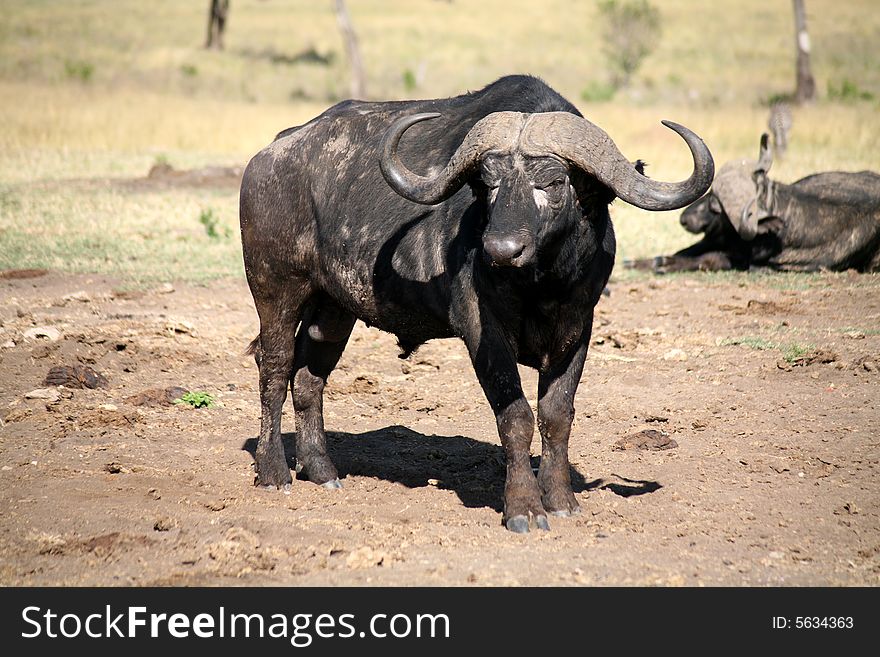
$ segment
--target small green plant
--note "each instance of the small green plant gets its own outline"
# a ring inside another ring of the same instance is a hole
[[[415,73],[410,69],[405,69],[402,74],[402,79],[404,90],[407,92],[412,92],[416,89],[417,85],[417,81]]]
[[[195,65],[189,64],[183,64],[180,68],[181,73],[186,77],[196,77],[198,74],[198,69]]]
[[[603,50],[612,71],[612,83],[616,88],[626,87],[644,59],[654,50],[661,34],[661,18],[659,10],[646,0],[600,0],[598,4],[599,13],[604,25],[602,32]]]
[[[231,237],[231,231],[229,227],[220,225],[219,219],[212,208],[208,208],[201,211],[199,217],[199,222],[204,226],[207,236],[212,239],[218,239],[222,236],[227,238]]]
[[[179,398],[174,400],[173,403],[179,405],[188,405],[194,408],[210,408],[216,405],[215,398],[210,394],[205,392],[195,391],[193,392],[187,392]]]
[[[787,363],[791,364],[815,348],[811,345],[806,345],[790,344],[782,349],[783,358]]]
[[[587,102],[607,102],[613,99],[616,89],[614,85],[597,81],[590,81],[581,93],[581,98]]]
[[[89,62],[76,60],[66,60],[64,64],[65,69],[65,73],[68,78],[75,79],[85,83],[90,81],[92,79],[94,72],[94,65]]]

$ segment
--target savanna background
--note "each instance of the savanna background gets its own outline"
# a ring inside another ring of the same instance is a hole
[[[5,512],[0,523],[0,582],[18,584],[310,583],[315,584],[877,584],[880,571],[877,501],[880,284],[877,275],[740,273],[655,276],[618,270],[600,310],[571,445],[581,517],[556,522],[552,534],[511,537],[499,526],[501,456],[491,414],[457,342],[429,344],[409,362],[397,361],[391,339],[360,325],[328,389],[327,424],[347,489],[336,497],[300,481],[289,498],[252,490],[248,445],[258,427],[256,372],[241,351],[259,327],[243,280],[235,185],[137,185],[157,163],[179,169],[242,166],[281,129],[302,123],[349,95],[351,70],[332,1],[231,0],[223,50],[205,48],[208,0],[3,0],[0,50],[0,270],[46,269],[44,277],[0,279],[0,484]],[[689,173],[690,154],[660,120],[683,122],[704,138],[717,162],[756,155],[771,103],[793,93],[795,85],[794,23],[791,2],[652,0],[661,29],[648,39],[649,52],[625,85],[613,79],[599,2],[591,0],[347,0],[360,48],[369,100],[440,97],[480,88],[505,73],[528,73],[541,77],[611,135],[627,158],[647,160],[652,177],[676,181]],[[820,170],[880,169],[880,15],[874,0],[806,0],[816,99],[795,106],[787,153],[773,165],[772,177],[788,182]],[[617,202],[612,208],[621,259],[667,254],[696,240],[678,226],[678,213],[648,213]],[[28,399],[52,365],[89,365],[108,377],[110,386]],[[131,395],[172,384],[210,393],[218,403],[209,409],[136,405]],[[626,433],[657,427],[675,438],[677,447],[659,451],[612,449]],[[48,326],[60,334],[25,337],[28,330]],[[522,372],[531,392],[535,375]]]

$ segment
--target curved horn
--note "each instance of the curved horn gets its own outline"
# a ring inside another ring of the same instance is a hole
[[[397,151],[402,134],[414,124],[442,116],[438,113],[423,113],[403,117],[395,121],[388,129],[383,139],[380,167],[387,182],[398,194],[411,201],[428,205],[436,204],[452,196],[465,182],[468,175],[479,162],[483,154],[489,149],[512,147],[522,127],[524,115],[511,112],[498,112],[485,117],[473,126],[441,172],[434,177],[422,176],[410,171],[402,162]]]
[[[773,160],[773,155],[769,145],[769,136],[767,133],[763,133],[760,138],[759,159],[756,167],[756,171],[762,171],[766,173],[771,167]]]
[[[758,220],[757,221],[758,202],[757,196],[748,202],[743,208],[740,219],[739,224],[735,226],[739,235],[743,240],[750,241],[756,236]],[[753,206],[755,209],[754,213],[752,210]]]
[[[710,152],[700,137],[687,128],[676,123],[664,120],[662,124],[679,134],[687,144],[694,160],[694,170],[687,180],[676,183],[655,181],[639,173],[635,168],[620,152],[607,133],[582,117],[562,112],[533,114],[523,134],[523,146],[534,155],[550,151],[568,160],[586,172],[594,176],[613,190],[618,197],[634,206],[649,210],[672,210],[686,206],[700,197],[710,188],[714,175],[714,162]]]

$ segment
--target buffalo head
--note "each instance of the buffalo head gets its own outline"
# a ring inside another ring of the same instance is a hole
[[[441,172],[431,177],[417,175],[404,166],[396,152],[403,133],[415,123],[439,117],[437,113],[416,114],[399,119],[390,126],[384,138],[381,171],[395,192],[411,201],[432,206],[452,196],[465,184],[470,184],[479,198],[486,200],[487,222],[482,238],[485,254],[492,264],[519,267],[534,264],[537,253],[562,238],[573,222],[591,212],[598,199],[606,205],[616,196],[633,205],[647,210],[669,210],[683,207],[704,193],[710,184],[714,173],[714,164],[708,149],[699,137],[683,126],[667,121],[662,122],[682,137],[691,149],[695,170],[687,180],[677,183],[658,182],[645,177],[638,168],[626,160],[606,133],[585,119],[567,112],[523,113],[504,111],[488,115],[473,126]],[[601,196],[596,196],[597,181],[605,186]]]
[[[760,222],[769,217],[770,197],[772,184],[767,175],[772,163],[772,154],[768,145],[768,136],[765,132],[761,138],[758,160],[736,160],[726,163],[720,168],[708,193],[685,209],[679,221],[685,229],[693,233],[703,233],[719,222],[729,221],[743,240],[752,240],[758,233],[762,232]]]

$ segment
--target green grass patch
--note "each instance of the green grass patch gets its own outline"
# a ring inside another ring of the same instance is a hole
[[[777,343],[759,337],[745,336],[747,337],[727,339],[723,340],[721,344],[723,346],[746,346],[752,349],[759,350],[766,350],[775,349],[778,347]]]
[[[866,336],[875,336],[880,335],[880,329],[870,328],[865,328],[849,326],[836,330],[840,333],[846,334],[847,333],[860,333]]]
[[[815,349],[815,345],[809,344],[788,343],[784,344],[763,338],[754,336],[746,336],[739,338],[726,339],[721,342],[721,346],[745,346],[755,350],[765,351],[768,350],[776,350],[780,351],[783,359],[789,363],[793,363],[797,360]]]
[[[198,391],[193,391],[186,393],[179,398],[173,401],[174,404],[181,405],[187,405],[193,408],[210,408],[216,406],[217,403],[213,395],[206,392]]]

